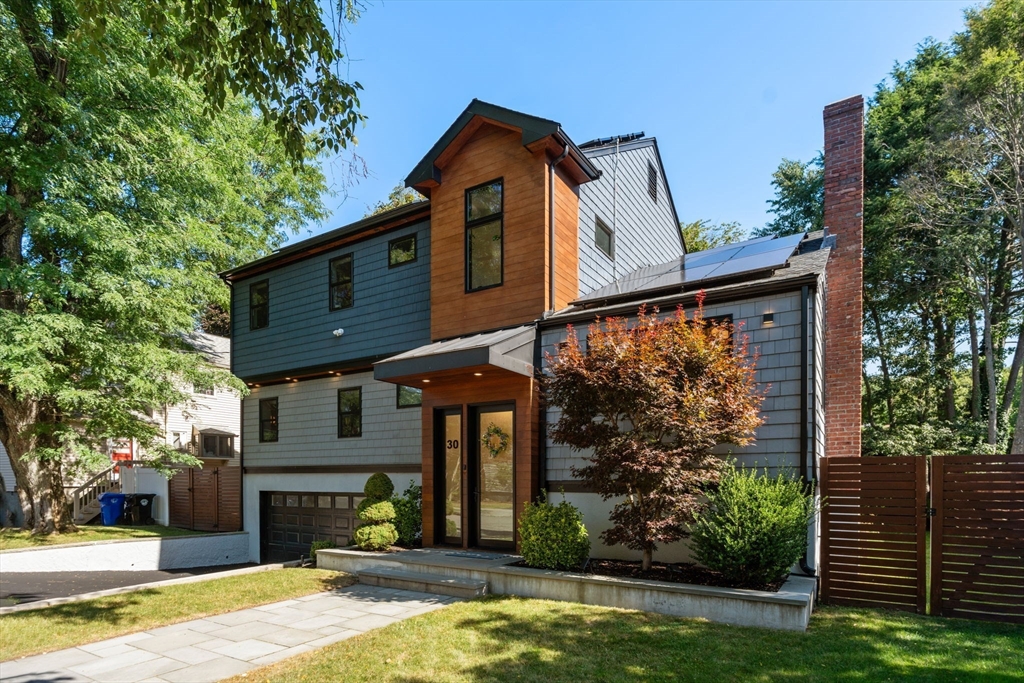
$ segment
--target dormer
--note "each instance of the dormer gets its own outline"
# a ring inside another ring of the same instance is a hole
[[[556,122],[473,100],[406,179],[406,185],[431,198],[431,337],[438,340],[530,322],[550,311],[563,308],[578,295],[579,185],[598,178],[600,173]]]

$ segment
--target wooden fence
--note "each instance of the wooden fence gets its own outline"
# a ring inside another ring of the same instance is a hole
[[[821,493],[827,500],[822,515],[822,600],[832,604],[879,607],[939,615],[1024,623],[1024,455],[1006,456],[952,456],[877,458],[846,457],[821,460]],[[925,560],[931,548],[931,595],[925,594],[929,568]]]

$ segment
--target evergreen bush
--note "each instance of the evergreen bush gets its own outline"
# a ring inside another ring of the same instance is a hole
[[[375,473],[368,480],[364,488],[364,499],[357,508],[357,516],[363,523],[356,530],[354,536],[356,542],[361,549],[371,551],[386,550],[398,540],[398,534],[393,523],[395,516],[395,508],[389,500],[394,490],[394,485],[385,473]]]
[[[521,541],[521,552],[526,563],[531,567],[561,570],[579,570],[590,555],[590,541],[579,510],[565,500],[556,505],[552,504],[543,495],[537,503],[527,503],[520,519],[519,530]]]
[[[691,530],[691,544],[694,560],[720,573],[737,586],[762,586],[783,578],[806,550],[808,525],[816,512],[813,496],[804,491],[804,484],[797,478],[783,473],[774,478],[759,474],[753,469],[741,469],[731,466],[724,471],[719,486],[708,493],[708,506],[698,514]]]
[[[411,481],[401,497],[395,497],[390,499],[396,514],[394,523],[398,534],[398,544],[407,547],[413,547],[422,536],[422,487]]]
[[[371,498],[377,501],[386,500],[390,499],[394,492],[394,484],[388,475],[384,473],[374,473],[367,481],[364,487],[364,493],[367,498]]]
[[[310,558],[316,559],[317,550],[334,548],[337,546],[332,541],[326,540],[317,540],[312,543],[310,549]]]

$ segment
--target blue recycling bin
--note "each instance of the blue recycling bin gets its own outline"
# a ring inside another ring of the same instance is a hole
[[[124,512],[125,493],[105,492],[99,496],[99,501],[101,505],[101,515],[104,526],[112,526],[116,524],[118,519],[122,517]]]

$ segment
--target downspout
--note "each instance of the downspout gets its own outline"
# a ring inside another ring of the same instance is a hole
[[[809,435],[808,424],[808,350],[808,327],[809,287],[805,284],[801,289],[800,360],[800,466],[800,476],[804,483],[804,493],[810,493],[810,479],[813,479],[813,473],[808,479],[808,466],[809,456],[808,439]],[[799,565],[804,574],[812,577],[816,576],[815,570],[809,567],[807,545],[799,561]]]
[[[548,428],[546,407],[542,393],[538,405],[539,416],[538,433],[538,491],[546,496],[547,479],[546,474],[547,452],[547,436]],[[539,379],[542,373],[543,354],[542,349],[542,332],[540,326],[537,326],[534,347],[534,368],[535,378]]]
[[[569,151],[568,144],[565,144],[562,153],[549,165],[549,246],[550,250],[549,257],[550,306],[549,311],[554,312],[556,304],[555,257],[556,257],[555,238],[555,167],[565,159]]]

